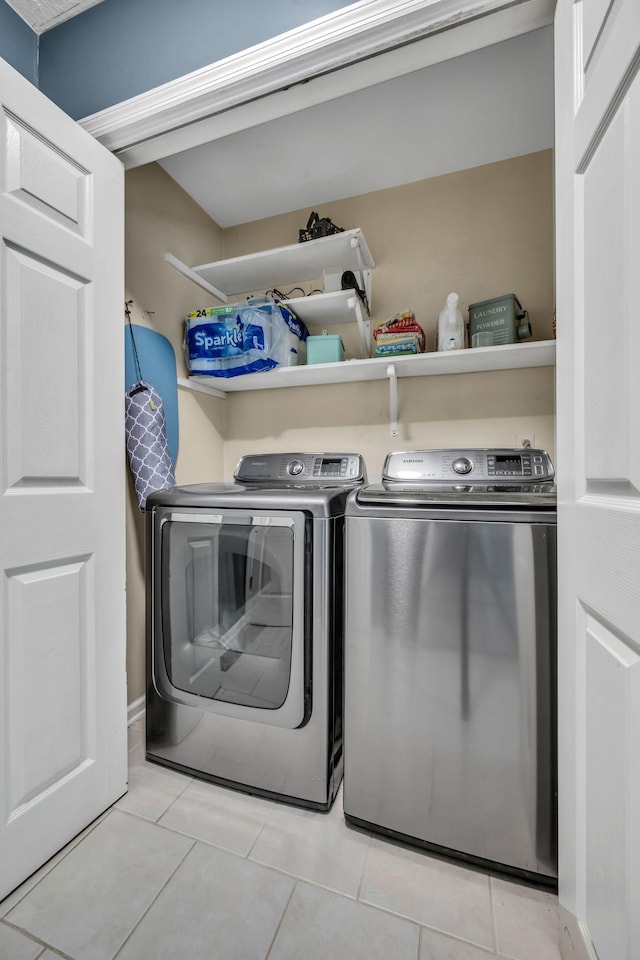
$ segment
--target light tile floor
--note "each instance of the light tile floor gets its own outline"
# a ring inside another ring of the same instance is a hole
[[[557,901],[556,896],[470,870],[348,828],[343,820],[340,794],[329,814],[312,813],[220,788],[145,762],[142,719],[129,727],[130,792],[0,905],[0,960],[232,960],[488,960],[559,960]]]

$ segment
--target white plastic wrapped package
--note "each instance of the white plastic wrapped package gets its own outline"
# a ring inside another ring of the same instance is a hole
[[[250,299],[240,304],[195,311],[187,316],[185,330],[185,354],[188,367],[192,374],[228,378],[244,374],[270,370],[278,366],[290,366],[306,363],[307,328],[285,304],[265,297]]]

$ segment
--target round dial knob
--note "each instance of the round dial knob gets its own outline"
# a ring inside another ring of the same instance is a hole
[[[452,466],[453,471],[459,474],[464,475],[470,473],[473,468],[472,462],[467,457],[460,457],[453,461]]]
[[[298,476],[302,473],[304,469],[304,465],[302,461],[298,460],[292,460],[288,465],[288,473],[292,476]]]

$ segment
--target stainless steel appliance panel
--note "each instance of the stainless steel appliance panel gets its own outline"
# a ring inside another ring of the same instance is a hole
[[[344,806],[346,817],[470,857],[553,878],[556,873],[554,701],[555,641],[555,522],[512,511],[507,516],[439,511],[426,520],[418,513],[365,511],[347,517],[345,761]]]
[[[308,591],[305,597],[302,629],[310,641],[305,644],[303,634],[298,630],[293,642],[304,646],[307,658],[304,669],[296,672],[295,682],[300,689],[304,673],[312,683],[305,683],[305,718],[299,727],[273,725],[273,710],[260,711],[248,705],[233,708],[243,711],[237,716],[222,713],[232,706],[199,696],[190,701],[168,684],[162,624],[161,540],[158,536],[159,522],[150,515],[148,524],[149,556],[155,555],[154,576],[148,592],[148,621],[147,672],[149,679],[146,721],[146,742],[149,759],[248,791],[324,809],[331,804],[342,778],[343,760],[342,719],[343,565],[343,518],[307,518],[304,550]],[[197,521],[210,510],[193,513]]]

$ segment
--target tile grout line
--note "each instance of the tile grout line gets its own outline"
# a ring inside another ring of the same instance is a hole
[[[421,936],[421,941],[423,932],[429,932],[437,934],[457,945],[462,945],[471,947],[488,958],[497,958],[497,960],[506,960],[508,959],[497,955],[496,950],[463,938],[439,928],[429,926],[428,924],[420,924]]]
[[[260,860],[254,859],[249,860],[248,856],[233,850],[215,844],[210,841],[184,833],[173,827],[150,820],[138,814],[119,809],[119,814],[124,814],[144,823],[156,826],[176,836],[184,838],[200,844],[215,851],[232,856],[266,870],[278,876],[285,877],[294,881],[305,883],[334,895],[342,897],[352,902],[357,902],[357,896],[329,886],[318,881],[289,872],[284,869]],[[366,905],[389,915],[418,924],[419,921],[396,914],[389,910],[367,902]]]
[[[357,890],[355,899],[359,902],[361,902],[361,896],[362,888],[371,850],[373,845],[373,835],[369,833],[369,840],[365,857]]]
[[[355,895],[352,895],[336,889],[309,878],[300,876],[262,861],[252,859],[247,862],[268,870],[280,876],[284,876],[297,882],[301,882],[320,889],[333,895],[343,897],[352,902],[357,902]]]
[[[160,896],[171,880],[183,864],[195,846],[197,841],[193,839],[193,842],[178,863],[175,868],[152,899],[140,917],[116,951],[111,960],[116,960],[116,959],[151,909],[155,904]]]
[[[122,808],[118,808],[119,813],[133,818],[140,822],[159,827],[163,830],[175,836],[184,838],[203,845],[219,852],[226,853],[243,860],[248,860],[248,854],[244,854],[231,848],[222,846],[210,840],[199,837],[195,837],[191,834],[185,832],[177,827],[160,822],[160,820],[152,820],[139,813],[133,812]],[[257,860],[252,860],[248,862],[267,867],[280,875],[289,876],[295,876],[268,864],[264,864]]]
[[[176,829],[159,823],[155,824],[168,832],[194,841],[212,849],[256,865],[277,875],[293,880],[296,885],[300,883],[306,884],[351,902],[357,902],[388,916],[416,925],[420,929],[424,928],[449,938],[456,942],[485,951],[489,950],[487,956],[495,955],[495,948],[487,946],[437,927],[432,927],[411,916],[397,912],[372,902],[361,899],[361,891],[370,852],[375,838],[372,834],[368,835],[368,846],[357,893],[350,894],[307,877],[300,876],[258,859],[248,859],[250,854],[245,855],[200,838],[195,838]],[[127,812],[128,815],[147,823],[154,823],[137,814]],[[268,824],[265,820],[261,830]],[[493,935],[493,918],[492,920],[492,937]]]
[[[57,851],[48,861],[39,868],[34,873],[44,870],[47,864],[51,864],[43,875],[26,891],[21,896],[9,909],[6,914],[0,916],[0,921],[7,920],[7,916],[30,894],[34,891],[47,876],[60,864],[65,860],[67,856],[87,838],[102,822],[108,818],[115,807],[115,802],[62,847],[62,851],[68,845],[69,849],[60,857],[61,851]],[[18,887],[7,895],[6,899],[12,897],[23,885],[29,881],[30,877],[27,877]],[[3,901],[0,901],[1,910]],[[78,839],[82,833],[82,838]]]
[[[263,960],[268,960],[282,925],[292,899],[295,892],[298,886],[298,881],[294,882],[294,883],[290,894],[275,931],[269,946]]]
[[[194,783],[194,778],[189,778],[186,783],[180,792],[170,801],[168,805],[160,814],[156,820],[150,822],[153,822],[160,826],[162,826],[159,821],[165,816],[177,801],[181,798],[188,788],[190,786]]]
[[[490,878],[487,874],[490,897],[490,916],[492,945],[482,944],[441,928],[431,926],[409,915],[400,913],[372,902],[361,899],[362,888],[370,854],[375,838],[372,833],[368,833],[368,846],[356,895],[350,894],[307,877],[303,877],[258,859],[249,859],[260,836],[267,825],[270,817],[277,808],[274,803],[248,853],[244,854],[218,845],[202,838],[195,838],[176,829],[156,821],[151,821],[138,814],[123,810],[119,811],[147,823],[152,823],[173,834],[192,840],[224,854],[228,854],[268,870],[274,874],[292,879],[296,883],[303,883],[353,902],[359,902],[384,914],[416,925],[420,930],[424,928],[451,939],[455,942],[474,947],[487,953],[487,957],[496,956],[497,950],[494,915],[491,894]]]
[[[451,941],[456,944],[472,947],[489,957],[496,957],[496,952],[493,948],[465,938],[442,928],[434,927],[427,924],[420,924],[422,930],[435,933]]]
[[[389,908],[381,906],[370,901],[364,900],[358,900],[357,902],[385,914],[415,925],[450,939],[457,943],[476,948],[477,950],[484,951],[489,956],[495,956],[496,952],[493,947],[489,947],[476,941],[470,940],[449,931],[443,928],[430,925],[406,914],[395,912]],[[510,958],[510,960],[516,960],[516,958]]]
[[[251,844],[244,858],[244,859],[249,860],[254,849],[264,830],[271,815],[274,811],[275,803],[274,805],[272,801],[272,808],[268,813],[257,834],[254,840]],[[250,861],[253,862],[260,862],[258,861]]]
[[[53,951],[63,960],[75,960],[72,956],[66,953],[54,945],[43,940],[27,930],[3,918],[4,919],[0,919],[0,924],[4,924],[7,928],[23,935],[27,939],[43,948],[37,955],[36,960],[40,958],[47,949]]]
[[[493,942],[493,948],[496,955],[498,954],[497,921],[496,920],[494,896],[493,883],[493,878],[491,874],[489,874],[489,891],[490,903],[491,919]]]

